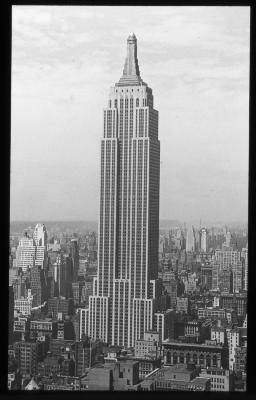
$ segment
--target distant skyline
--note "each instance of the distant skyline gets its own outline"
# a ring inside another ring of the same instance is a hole
[[[98,220],[99,194],[100,142],[103,132],[103,112],[110,89],[121,77],[124,63],[127,37],[132,31],[136,34],[138,42],[138,58],[142,79],[153,88],[155,107],[159,112],[159,137],[161,144],[160,199],[160,219],[187,221],[248,221],[248,154],[249,132],[249,45],[250,7],[165,7],[25,6],[13,6],[12,39],[12,109],[11,132],[11,220],[30,221],[49,221]]]

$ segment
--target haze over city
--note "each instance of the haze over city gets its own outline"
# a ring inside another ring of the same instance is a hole
[[[14,6],[12,30],[11,213],[9,237],[8,344],[8,373],[4,388],[13,391],[132,391],[245,392],[249,389],[247,355],[248,290],[254,279],[249,280],[248,229],[248,129],[250,7],[55,7]]]
[[[154,88],[155,105],[159,112],[159,137],[161,144],[160,189],[160,218],[187,221],[247,221],[248,204],[249,48],[249,7],[79,7],[17,6],[13,8],[11,173],[11,220],[97,220],[99,203],[100,140],[102,136],[103,111],[110,88],[121,78],[125,49],[124,42],[130,32],[135,32],[139,42],[138,54],[142,79]]]

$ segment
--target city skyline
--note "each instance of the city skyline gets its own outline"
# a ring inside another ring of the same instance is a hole
[[[69,391],[138,391],[247,392],[247,325],[249,276],[248,238],[248,191],[249,7],[102,7],[14,6],[13,10],[12,39],[11,202],[9,238],[8,345],[8,390]]]
[[[134,31],[141,43],[139,55],[144,80],[151,83],[157,96],[156,108],[160,111],[159,133],[161,142],[160,193],[160,219],[231,221],[247,220],[248,206],[248,144],[249,42],[249,7],[170,7],[146,7],[126,7],[126,14],[123,7],[97,7],[97,13],[93,7],[22,7],[14,6],[13,11],[11,178],[11,220],[97,220],[99,211],[99,170],[100,144],[99,139],[102,128],[101,113],[104,106],[104,93],[120,73],[123,58],[122,43],[130,31]],[[141,25],[139,19],[145,11],[145,23]],[[95,21],[101,21],[102,26],[95,31]],[[113,15],[118,25],[112,26],[110,22]]]

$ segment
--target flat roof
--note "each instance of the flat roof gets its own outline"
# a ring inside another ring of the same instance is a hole
[[[196,343],[185,343],[177,341],[170,341],[167,339],[162,342],[163,345],[173,345],[189,347],[197,347],[201,348],[203,347],[217,349],[222,349],[222,346],[220,345],[210,345],[203,343],[202,344]]]
[[[206,383],[211,379],[210,377],[208,378],[197,377],[195,378],[191,381],[188,383],[194,383],[192,384],[196,383],[200,383],[198,384],[202,383],[202,384]]]
[[[186,364],[173,364],[175,365],[168,366],[164,366],[164,368],[167,372],[167,370],[173,372],[189,372],[189,373],[193,372],[195,368],[191,369],[187,368]]]

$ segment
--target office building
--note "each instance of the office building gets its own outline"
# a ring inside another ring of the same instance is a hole
[[[91,341],[86,339],[87,340],[76,341],[75,344],[75,376],[80,376],[84,375],[86,370],[91,367],[95,364],[96,355],[97,351],[97,343]]]
[[[247,347],[243,346],[236,346],[234,356],[235,360],[233,365],[233,369],[236,374],[241,373],[246,373],[247,367]]]
[[[182,343],[179,341],[171,340],[167,340],[162,343],[163,354],[164,358],[164,364],[170,365],[179,364],[185,364],[192,363],[198,366],[205,367],[221,367],[225,368],[227,362],[224,358],[224,349],[222,345],[205,344],[193,343]]]
[[[212,275],[212,290],[219,290],[219,274],[221,270],[221,266],[219,262],[216,262],[216,260],[212,260],[214,261],[211,261]]]
[[[104,131],[101,143],[101,176],[100,199],[100,213],[98,237],[98,265],[96,291],[89,299],[89,335],[94,338],[100,338],[110,343],[129,347],[135,345],[135,340],[143,338],[145,331],[153,328],[154,299],[149,296],[151,281],[156,280],[158,276],[159,204],[159,187],[160,147],[158,139],[158,113],[153,107],[153,99],[152,90],[141,80],[137,56],[137,40],[134,34],[127,39],[127,54],[122,78],[111,89],[107,108],[104,111]]]
[[[248,242],[246,246],[246,247],[242,249],[241,253],[241,257],[243,264],[243,288],[244,290],[248,290]]]
[[[195,231],[193,226],[192,226],[187,230],[186,239],[186,252],[194,252],[196,249],[196,244]]]
[[[79,338],[81,339],[85,336],[87,335],[88,331],[88,325],[89,313],[89,309],[85,308],[79,308],[78,312],[79,314]]]
[[[145,332],[144,337],[144,339],[136,340],[135,343],[135,357],[142,358],[146,356],[150,355],[156,358],[158,358],[158,357],[160,353],[160,340],[159,333],[157,332],[151,331],[149,332]]]
[[[8,323],[8,343],[11,344],[12,344],[13,338],[13,334],[14,316],[14,294],[13,287],[11,286],[9,286],[9,304]]]
[[[236,350],[236,348],[240,346],[240,333],[239,329],[233,329],[227,331],[228,340],[229,352],[229,369],[232,370],[234,369]]]
[[[57,322],[50,319],[43,319],[41,320],[31,320],[30,323],[30,338],[37,338],[43,336],[48,336],[49,338],[54,337],[56,337],[57,327]]]
[[[223,344],[225,343],[226,335],[225,327],[223,326],[216,326],[216,325],[211,327],[211,339],[212,341],[216,341],[217,344]]]
[[[21,340],[27,340],[29,336],[29,327],[30,321],[28,316],[20,315],[14,320],[13,331],[14,341]]]
[[[204,308],[198,308],[198,317],[199,319],[204,318],[216,319],[221,319],[226,317],[226,314],[225,309],[210,307],[206,307]]]
[[[232,236],[230,232],[228,230],[225,236],[226,240],[225,241],[225,247],[230,248],[231,246],[231,240]]]
[[[18,270],[20,267],[25,272],[28,268],[32,268],[33,264],[34,266],[34,261],[36,257],[36,244],[34,239],[29,237],[27,233],[28,232],[25,232],[24,237],[21,238],[18,245],[16,253],[17,266]]]
[[[212,266],[210,265],[203,265],[201,268],[201,281],[200,285],[203,289],[207,290],[211,290],[212,288]]]
[[[240,252],[231,248],[232,249],[221,250],[217,249],[215,252],[215,258],[218,264],[219,263],[222,269],[223,268],[225,267],[228,268],[233,264],[235,264],[240,261]]]
[[[174,327],[175,311],[172,309],[167,309],[167,310],[160,312],[156,312],[154,315],[154,320],[153,325],[154,331],[158,332],[159,334],[159,338],[160,342],[168,338],[173,338],[174,336]]]
[[[186,293],[194,293],[192,292],[196,291],[198,280],[198,279],[195,273],[191,273],[193,274],[188,274],[188,276],[183,279],[184,286],[185,292]]]
[[[208,250],[208,232],[206,228],[202,228],[200,232],[200,248],[203,252],[207,252]]]
[[[48,352],[47,356],[42,362],[38,363],[38,375],[41,376],[55,376],[61,373],[61,359],[54,356],[49,352]]]
[[[74,281],[76,282],[72,282],[72,295],[74,303],[74,305],[79,305],[81,301],[82,288],[84,284],[84,282],[82,281]]]
[[[59,314],[61,315],[61,318],[65,318],[65,316],[70,315],[72,315],[74,312],[73,299],[70,298],[68,299],[61,297],[55,297],[53,298],[49,298],[48,301],[48,314],[52,316],[52,318],[57,319]]]
[[[45,268],[47,264],[47,233],[46,228],[44,224],[37,224],[34,231],[33,236],[33,237],[36,247],[35,261],[35,265],[37,265],[41,267],[41,268]]]
[[[172,279],[168,281],[164,280],[163,283],[164,288],[166,291],[170,299],[170,306],[171,308],[175,308],[176,307],[177,295],[177,281],[174,279]]]
[[[22,297],[15,300],[14,303],[14,310],[18,310],[22,315],[30,315],[31,313],[33,299],[33,295],[31,293],[31,289],[29,289],[27,298]]]
[[[91,281],[84,281],[81,290],[81,298],[80,300],[81,304],[85,304],[88,305],[89,301],[89,295],[90,297],[93,293],[93,282]]]
[[[226,370],[222,368],[217,368],[209,367],[207,368],[202,368],[199,377],[208,378],[212,379],[211,380],[211,387],[210,391],[221,392],[227,392],[232,391],[233,387],[233,383],[232,374],[229,370]]]
[[[33,375],[37,373],[38,361],[38,353],[39,343],[37,342],[31,342],[22,341],[18,342],[14,343],[15,358],[18,364],[18,366],[20,373],[26,375],[26,374]]]
[[[223,308],[228,309],[232,309],[236,311],[238,316],[243,316],[244,318],[247,312],[247,296],[246,294],[238,293],[229,294],[223,293],[220,298],[220,306]]]
[[[176,304],[176,312],[179,313],[183,313],[187,314],[189,310],[189,301],[188,297],[177,297]]]
[[[222,268],[224,269],[219,270],[218,283],[218,290],[222,293],[228,293],[232,292],[234,279],[234,275],[233,275],[231,270],[227,268]]]
[[[73,276],[72,269],[72,262],[70,257],[66,254],[59,254],[56,256],[56,260],[53,264],[53,270],[54,280],[58,296],[69,297],[73,296],[72,295],[72,274]]]
[[[72,278],[75,282],[76,281],[78,277],[79,263],[79,251],[78,240],[76,239],[72,239],[70,245],[70,253],[69,253],[72,265]]]
[[[236,262],[232,264],[232,268],[233,286],[233,292],[238,293],[243,289],[243,266],[242,261],[236,261]]]
[[[37,307],[43,304],[46,299],[47,291],[46,286],[47,286],[46,282],[46,278],[45,271],[42,267],[38,265],[34,265],[31,269],[30,274],[30,283],[31,291],[33,298],[33,307]]]
[[[64,356],[67,358],[72,357],[72,354],[74,354],[72,347],[74,344],[75,343],[74,340],[68,340],[62,339],[64,340],[58,339],[51,339],[49,346],[49,351],[55,356]]]

